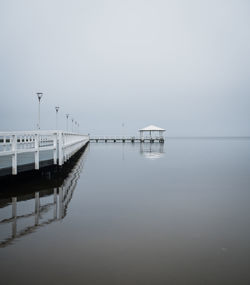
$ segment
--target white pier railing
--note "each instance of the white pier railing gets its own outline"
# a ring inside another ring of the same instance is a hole
[[[61,165],[71,157],[89,141],[89,136],[79,134],[60,131],[28,131],[24,132],[0,132],[0,165],[1,163],[1,156],[11,156],[12,160],[12,174],[15,175],[17,174],[17,158],[18,154],[29,153],[34,153],[35,169],[39,169],[39,153],[42,151],[53,151],[53,163]]]

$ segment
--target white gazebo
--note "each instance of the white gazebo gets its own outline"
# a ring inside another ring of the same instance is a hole
[[[156,135],[158,134],[159,136],[159,138],[163,138],[163,134],[165,130],[165,129],[152,125],[150,125],[144,128],[139,130],[140,134],[140,138],[143,139],[144,137],[145,132],[147,134],[148,132],[150,139],[153,138],[152,135],[152,133],[156,133]],[[154,136],[156,137],[158,136],[156,136]]]

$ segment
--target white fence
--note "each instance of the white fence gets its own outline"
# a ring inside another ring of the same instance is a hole
[[[0,162],[1,160],[1,156],[12,156],[12,174],[15,175],[17,174],[17,155],[24,153],[34,153],[35,169],[39,169],[39,153],[42,151],[53,151],[53,160],[54,164],[62,165],[66,161],[80,149],[89,141],[89,136],[79,134],[60,131],[29,131],[25,132],[0,132]]]

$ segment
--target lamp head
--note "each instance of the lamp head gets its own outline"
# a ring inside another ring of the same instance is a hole
[[[59,110],[59,107],[57,105],[55,108],[56,112],[60,111]]]
[[[39,101],[40,101],[43,95],[43,93],[42,92],[38,92],[36,93]]]

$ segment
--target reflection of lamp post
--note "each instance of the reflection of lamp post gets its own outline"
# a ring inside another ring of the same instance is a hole
[[[70,114],[66,114],[66,129],[68,133],[68,119]]]
[[[39,130],[40,128],[40,102],[43,95],[43,94],[44,93],[40,92],[35,93],[37,94],[38,100],[38,123],[37,126]]]
[[[56,113],[56,131],[58,128],[58,115],[59,107],[57,106],[55,107]]]

